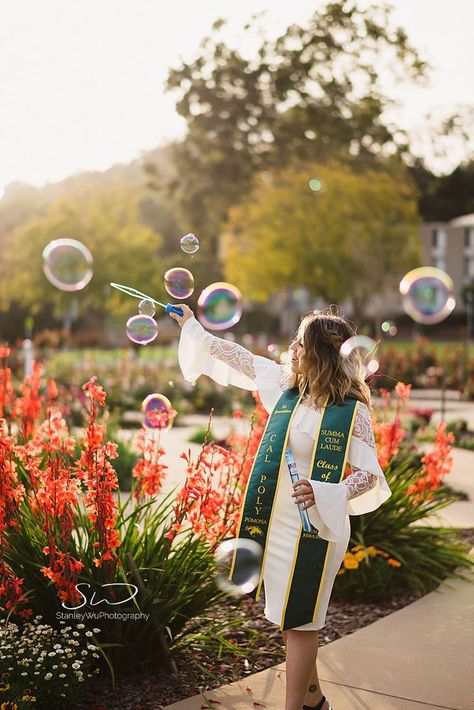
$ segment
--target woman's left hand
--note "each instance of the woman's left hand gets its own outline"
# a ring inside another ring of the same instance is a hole
[[[294,489],[292,496],[295,500],[294,501],[296,505],[301,504],[301,509],[305,510],[315,505],[314,493],[311,485],[308,480],[303,479],[298,481],[297,481],[292,484]]]

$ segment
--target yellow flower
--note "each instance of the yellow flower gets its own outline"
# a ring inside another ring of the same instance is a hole
[[[391,558],[389,558],[388,561],[389,564],[394,567],[400,567],[401,565],[401,564],[398,560]]]
[[[360,550],[354,554],[355,559],[358,561],[360,561],[366,558],[367,556],[367,554],[365,550]]]
[[[357,545],[353,547],[350,549],[354,552],[365,549],[362,545]]]
[[[23,701],[36,702],[36,697],[29,695],[25,695],[21,698],[22,700]]]
[[[377,555],[381,552],[374,546],[369,546],[367,549],[368,554],[372,557]]]
[[[344,574],[346,570],[343,568],[342,568],[336,573],[339,575],[340,575]]]
[[[347,569],[354,569],[358,568],[359,564],[359,563],[356,558],[352,554],[348,553],[347,552],[344,558],[344,567]]]
[[[2,705],[0,706],[0,710],[18,710],[18,707],[16,703],[10,702],[9,701],[2,703]]]
[[[1,682],[0,685],[0,692],[4,692],[8,690],[10,688],[10,684],[9,683]]]

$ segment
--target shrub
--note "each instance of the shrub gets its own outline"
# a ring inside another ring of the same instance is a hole
[[[451,448],[455,438],[442,423],[437,424],[433,450],[422,456],[413,450],[413,443],[407,439],[407,432],[402,428],[400,415],[408,400],[410,388],[399,383],[396,388],[397,398],[393,420],[383,422],[375,421],[374,426],[379,458],[392,493],[391,497],[380,507],[369,514],[351,517],[351,537],[348,551],[337,577],[334,592],[335,598],[374,600],[393,597],[403,590],[422,594],[434,589],[441,581],[449,577],[462,577],[473,564],[453,529],[422,524],[425,520],[457,499],[442,483],[452,467]],[[387,408],[392,406],[392,395],[384,393]]]
[[[184,485],[157,502],[168,469],[161,460],[164,453],[159,438],[142,427],[135,443],[141,455],[133,469],[134,482],[129,497],[122,502],[113,463],[118,457],[117,443],[105,440],[106,425],[100,422],[107,394],[92,378],[82,389],[89,412],[88,427],[75,438],[70,434],[60,407],[52,404],[59,391],[50,384],[46,391],[42,388],[41,367],[35,363],[33,374],[21,385],[21,396],[16,397],[6,365],[0,373],[0,415],[4,415],[0,430],[0,616],[14,615],[19,624],[38,614],[55,627],[59,612],[64,613],[64,608],[81,607],[84,619],[93,618],[102,635],[99,647],[111,670],[127,670],[167,656],[166,645],[174,651],[205,643],[211,648],[232,647],[226,638],[233,625],[242,626],[242,620],[220,622],[205,618],[205,611],[225,596],[214,583],[214,549],[223,538],[234,536],[247,468],[247,445],[241,453],[211,444],[203,447],[196,462],[183,454],[187,477]],[[92,592],[107,606],[113,603],[122,612],[111,620],[100,606],[100,618],[96,618]],[[137,596],[138,579],[132,567],[136,566],[144,585]],[[119,583],[124,586],[119,593],[113,586]],[[202,617],[198,628],[191,620]]]

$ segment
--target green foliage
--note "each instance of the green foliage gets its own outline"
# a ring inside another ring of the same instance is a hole
[[[176,109],[189,125],[186,138],[172,147],[175,176],[170,185],[182,212],[197,230],[215,240],[230,207],[241,201],[251,188],[252,178],[257,171],[284,165],[295,159],[325,161],[336,156],[361,163],[372,162],[382,156],[406,151],[406,137],[402,130],[395,130],[384,121],[383,112],[389,100],[380,91],[380,75],[386,73],[416,81],[425,75],[426,67],[410,43],[404,30],[393,25],[387,5],[361,10],[355,3],[328,2],[316,10],[305,26],[291,25],[276,41],[265,40],[256,20],[244,30],[251,35],[260,29],[259,46],[254,55],[247,58],[228,45],[224,20],[214,23],[212,36],[203,40],[195,58],[170,71],[167,87],[177,95]]]
[[[131,496],[122,502],[119,495],[119,519],[117,525],[122,543],[117,552],[124,569],[113,581],[136,584],[128,566],[126,553],[130,553],[144,580],[146,591],[127,603],[120,604],[120,613],[143,613],[142,618],[107,621],[95,620],[94,624],[102,629],[100,643],[94,639],[113,672],[125,672],[163,658],[157,629],[162,629],[172,650],[177,651],[197,643],[204,643],[216,651],[227,643],[225,637],[233,624],[242,625],[239,620],[223,623],[205,617],[205,611],[226,596],[215,586],[213,573],[214,563],[211,548],[190,529],[179,533],[172,544],[163,534],[167,528],[167,521],[174,502],[174,491],[157,502],[154,497],[138,505],[131,505]],[[53,584],[46,581],[40,570],[46,560],[41,551],[47,541],[41,522],[27,504],[22,504],[18,530],[7,532],[8,547],[3,560],[24,580],[22,588],[35,591],[29,602],[35,614],[41,614],[45,622],[55,626],[56,612],[64,612]],[[95,554],[90,533],[90,523],[82,507],[78,506],[74,519],[74,534],[69,551],[72,556],[85,564],[78,581],[91,585],[82,589],[96,590],[98,595],[113,600],[113,596],[106,595],[101,585],[110,581],[103,569],[97,569],[92,561]],[[192,619],[200,615],[199,633]],[[86,611],[95,611],[88,604]],[[134,590],[129,586],[130,597]]]
[[[408,494],[409,487],[416,482],[422,473],[419,458],[404,454],[393,460],[384,472],[392,493],[391,497],[373,513],[351,517],[351,537],[343,568],[344,572],[336,577],[334,596],[341,599],[363,599],[369,601],[395,597],[402,590],[421,595],[435,589],[441,581],[447,578],[464,578],[466,573],[474,564],[467,554],[466,548],[457,537],[454,529],[423,524],[428,517],[438,512],[458,498],[442,486],[432,492],[432,499]]]
[[[446,388],[458,390],[462,392],[465,399],[472,399],[474,395],[474,354],[463,346],[452,344],[431,342],[407,343],[396,343],[388,341],[383,341],[378,351],[379,369],[374,384],[378,387],[382,387],[391,390],[398,380],[409,383],[418,388],[430,388],[440,389],[441,385],[440,373],[444,372]]]
[[[92,195],[71,197],[51,203],[44,213],[32,218],[12,233],[5,255],[2,308],[7,308],[13,301],[25,306],[34,314],[47,304],[53,304],[57,315],[62,314],[75,300],[79,309],[79,315],[86,314],[90,318],[92,309],[101,313],[105,311],[124,314],[130,312],[130,302],[109,287],[110,281],[130,282],[154,291],[162,291],[162,276],[158,254],[162,241],[159,234],[143,223],[140,212],[140,191],[134,188],[125,187],[97,192]],[[79,240],[89,247],[94,257],[94,277],[85,291],[71,294],[60,291],[48,282],[42,271],[42,250],[49,242],[60,237],[71,237]]]
[[[340,164],[321,165],[316,163],[302,163],[271,176],[261,176],[250,198],[231,211],[223,251],[226,277],[241,288],[248,298],[263,300],[284,287],[305,286],[315,296],[320,296],[330,302],[340,302],[350,298],[353,303],[356,319],[360,321],[365,306],[373,295],[382,294],[397,283],[401,273],[415,264],[417,259],[416,238],[418,222],[416,203],[412,187],[403,171],[394,167],[390,170],[374,169],[358,172]],[[323,184],[320,192],[313,192],[308,185],[309,180],[315,177]]]
[[[176,365],[170,363],[171,349],[157,347],[150,350],[149,357],[132,360],[126,350],[99,351],[76,351],[60,353],[45,359],[45,368],[48,375],[56,380],[61,390],[61,397],[67,401],[70,409],[70,418],[75,425],[83,425],[85,412],[82,396],[76,383],[86,381],[96,374],[107,391],[107,404],[117,425],[125,411],[130,410],[139,412],[144,398],[154,392],[160,393],[167,397],[181,416],[193,412],[208,414],[213,407],[221,414],[231,414],[234,409],[252,405],[253,401],[249,391],[229,388],[217,385],[207,377],[200,377],[194,386],[184,380]]]

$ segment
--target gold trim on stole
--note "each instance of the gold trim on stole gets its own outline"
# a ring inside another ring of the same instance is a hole
[[[259,600],[261,587],[262,585],[265,560],[271,533],[271,527],[274,510],[277,499],[281,477],[282,469],[283,465],[286,464],[285,455],[286,447],[289,436],[292,421],[298,406],[302,398],[303,394],[301,394],[294,407],[289,420],[283,445],[275,492],[272,503],[272,507],[270,513],[267,532],[264,550],[262,558],[261,568],[259,580],[256,592],[255,601]]]
[[[302,531],[303,531],[301,519],[300,520],[300,526],[297,540],[295,546],[292,564],[288,581],[284,604],[280,624],[280,630],[282,630],[289,598],[294,571],[298,554]],[[311,476],[312,473],[315,454],[324,414],[326,409],[328,398],[328,395],[325,400],[315,437],[312,451],[309,472]]]
[[[244,495],[242,499],[241,508],[240,519],[236,535],[236,539],[240,538],[240,533],[244,516],[245,506],[248,491],[260,448],[263,443],[270,421],[273,411],[269,413],[263,434],[261,438],[259,446],[255,454],[254,460],[246,485]],[[265,545],[262,559],[260,575],[256,594],[255,601],[259,599],[261,584],[263,576],[264,563],[270,534],[272,518],[279,485],[281,468],[284,457],[282,453],[275,492],[272,504],[267,531]],[[290,425],[297,407],[303,395],[300,395],[291,415],[288,426],[283,450],[283,454],[285,449]],[[228,578],[230,582],[234,571],[237,554],[235,549]]]
[[[280,630],[282,630],[285,618],[293,577],[295,567],[299,550],[299,546],[303,530],[301,520],[300,522],[300,528],[294,552],[292,564],[287,586],[284,605],[280,622]],[[315,621],[317,614],[322,588],[325,580],[328,557],[331,542],[327,541],[328,543],[321,576],[318,593],[312,618],[313,623]],[[327,404],[329,397],[326,397],[322,410],[321,417],[316,431],[311,458],[309,473],[311,477],[313,470],[314,460],[319,439],[320,432]],[[356,402],[349,431],[343,464],[341,468],[341,480],[344,475],[352,431],[354,425],[358,402]]]

